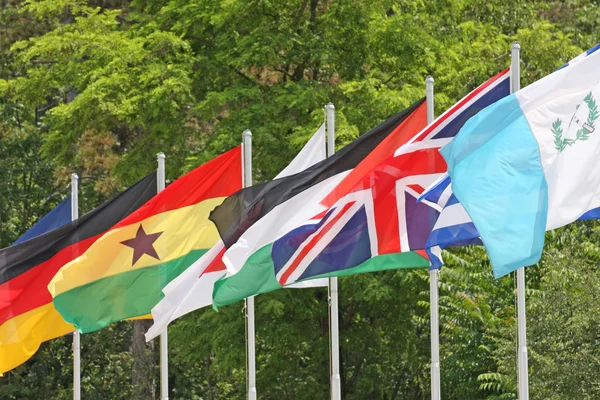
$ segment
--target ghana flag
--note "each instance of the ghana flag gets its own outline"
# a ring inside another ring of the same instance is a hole
[[[67,322],[74,324],[78,330],[84,333],[100,329],[116,321],[148,314],[163,296],[162,289],[218,242],[219,236],[215,226],[208,219],[209,213],[227,197],[242,187],[241,145],[178,179],[128,217],[121,221],[105,234],[81,256],[66,265],[57,273],[48,286],[53,298],[54,305]]]
[[[151,174],[118,196],[77,219],[47,233],[4,249],[0,250],[0,373],[8,371],[27,361],[38,349],[41,343],[74,331],[73,325],[66,323],[54,307],[47,285],[59,269],[67,263],[81,255],[105,232],[118,222],[137,209],[156,194],[156,174]]]

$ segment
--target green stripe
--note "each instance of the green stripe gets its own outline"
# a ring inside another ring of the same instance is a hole
[[[215,283],[213,294],[213,307],[215,308],[234,303],[247,297],[268,292],[282,288],[275,276],[274,265],[271,256],[271,243],[251,255],[240,271],[236,274],[227,278],[223,278]],[[339,277],[363,273],[406,268],[425,268],[429,266],[429,261],[425,258],[414,252],[387,254],[374,257],[355,267],[340,271],[333,272],[313,277],[311,279],[327,277]]]
[[[167,284],[177,277],[204,254],[208,250],[194,250],[186,255],[159,265],[134,270],[98,280],[63,293],[53,299],[55,307],[67,322],[73,324],[83,333],[91,332],[102,328],[114,322],[129,318],[150,314],[152,308],[164,297],[162,290]]]

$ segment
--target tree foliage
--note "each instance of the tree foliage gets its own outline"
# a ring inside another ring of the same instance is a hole
[[[551,72],[598,41],[599,3],[591,0],[546,1],[504,0],[373,0],[351,1],[295,0],[0,0],[0,219],[0,245],[7,246],[67,195],[69,174],[76,172],[82,176],[80,202],[83,213],[154,170],[156,152],[166,152],[169,181],[238,144],[245,128],[253,130],[255,181],[270,179],[286,165],[323,121],[322,106],[331,100],[336,105],[337,146],[342,146],[390,115],[424,96],[424,76],[433,75],[436,82],[436,111],[438,115],[486,79],[509,66],[511,41],[518,40],[522,49],[522,82],[524,86]],[[598,398],[598,297],[600,293],[598,225],[589,221],[548,233],[545,255],[538,266],[527,269],[531,399]],[[426,270],[400,270],[340,279],[340,309],[342,388],[345,399],[420,399],[429,397],[429,280]],[[516,333],[514,283],[510,276],[494,281],[484,249],[476,246],[447,251],[440,281],[442,392],[446,399],[516,399]],[[256,298],[258,390],[263,399],[327,399],[329,338],[326,288],[301,290],[282,290]],[[245,398],[244,304],[236,304],[219,310],[201,309],[177,321],[170,328],[170,399],[222,399]],[[82,385],[85,399],[148,398],[132,382],[135,360],[132,322],[122,322],[82,338]],[[71,338],[67,336],[45,344],[29,362],[0,378],[0,399],[70,399],[72,377]],[[150,348],[149,376],[158,382],[157,353]]]

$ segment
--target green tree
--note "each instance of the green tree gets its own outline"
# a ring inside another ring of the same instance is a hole
[[[322,106],[332,100],[337,110],[337,146],[342,146],[390,115],[424,96],[424,77],[430,73],[436,79],[436,111],[438,115],[478,85],[510,64],[510,42],[518,39],[522,48],[522,85],[529,84],[551,72],[599,40],[595,28],[600,21],[600,6],[593,0],[546,1],[500,0],[365,0],[360,2],[312,0],[89,0],[0,0],[0,182],[0,244],[7,246],[67,194],[69,173],[76,172],[83,176],[80,201],[83,213],[155,169],[155,153],[167,153],[167,175],[170,180],[238,144],[244,128],[254,131],[255,181],[270,179],[288,162],[323,121]],[[345,399],[420,399],[429,396],[429,330],[428,275],[426,271],[394,271],[340,279],[340,309],[342,380]],[[531,386],[532,398],[597,398],[594,374],[597,369],[596,300],[598,289],[598,239],[596,223],[586,223],[548,234],[547,249],[539,266],[527,269]],[[483,247],[471,247],[445,252],[446,266],[441,273],[441,345],[443,398],[452,399],[510,399],[516,396],[514,285],[510,277],[493,280]],[[259,396],[268,399],[309,399],[328,398],[328,348],[327,297],[324,289],[278,291],[257,297],[257,357]],[[211,308],[194,312],[171,325],[171,399],[224,399],[245,397],[245,362],[243,304],[235,304],[215,313]],[[82,337],[84,399],[130,399],[141,389],[132,383],[135,361],[132,323],[127,321]],[[71,380],[70,336],[45,343],[32,360],[0,379],[0,399],[70,398]],[[159,382],[156,353],[150,357],[149,381]]]

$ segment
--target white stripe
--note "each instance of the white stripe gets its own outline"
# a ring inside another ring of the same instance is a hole
[[[431,255],[432,256],[436,258],[439,262],[439,263],[443,264],[442,251],[441,247],[436,245],[430,248],[429,251]]]
[[[450,142],[453,138],[443,138],[437,139],[426,140],[404,144],[395,151],[394,157],[404,154],[408,154],[412,153],[416,151],[428,149],[433,148],[440,148],[444,146]]]
[[[451,184],[448,184],[448,185],[444,190],[440,196],[439,200],[438,198],[438,203],[441,207],[445,207],[448,201],[452,195],[453,193]]]
[[[436,230],[451,226],[454,226],[467,223],[473,222],[464,208],[459,202],[450,206],[447,206],[440,215],[435,225],[434,230]]]
[[[425,199],[422,199],[420,202],[429,206],[439,212],[442,212],[443,208],[443,206],[442,206],[437,203],[435,203]]]
[[[363,192],[364,203],[366,211],[367,223],[370,242],[371,253],[371,257],[379,256],[378,247],[378,238],[377,231],[375,223],[375,212],[374,201],[371,187]],[[359,194],[360,192],[356,193]]]
[[[326,278],[320,278],[318,279],[307,280],[288,285],[286,285],[286,288],[301,289],[307,288],[322,287],[328,287],[330,281]]]
[[[199,279],[197,279],[195,284],[191,291],[187,294],[185,300],[176,309],[173,315],[172,320],[179,318],[197,309],[212,305],[212,296],[214,287],[214,283],[225,275],[225,271],[221,270],[202,274]]]
[[[443,203],[440,201],[444,198],[445,194],[444,192],[451,186],[451,182],[449,181],[449,177],[448,172],[445,172],[437,179],[423,191],[417,200],[419,202],[425,201],[428,194],[435,189],[445,184],[446,187],[440,196],[438,200],[437,204],[443,208],[446,204],[447,200]],[[452,194],[451,188],[448,197]],[[448,182],[444,181],[448,178]]]

